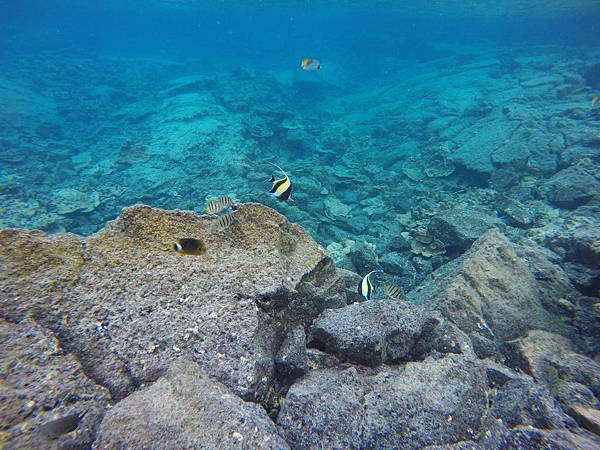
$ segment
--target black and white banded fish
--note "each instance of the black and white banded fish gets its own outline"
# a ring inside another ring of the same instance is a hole
[[[214,199],[209,200],[204,207],[205,211],[211,214],[215,214],[220,212],[226,208],[233,205],[233,201],[230,196],[222,195]]]
[[[402,288],[399,285],[395,284],[384,284],[383,287],[384,292],[387,296],[400,300],[404,300],[405,298]]]
[[[357,287],[358,293],[366,300],[370,300],[373,294],[373,286],[371,282],[370,277],[373,273],[377,272],[381,272],[381,270],[373,270],[363,277],[363,278]]]
[[[225,229],[232,225],[235,220],[235,218],[233,213],[226,213],[218,218],[217,223],[217,224],[220,229]]]
[[[293,187],[291,182],[289,178],[285,172],[278,166],[274,164],[269,163],[280,170],[283,175],[283,178],[277,179],[272,174],[270,181],[272,183],[272,187],[269,193],[273,193],[278,199],[285,201],[289,199],[290,201],[294,200],[291,197]]]

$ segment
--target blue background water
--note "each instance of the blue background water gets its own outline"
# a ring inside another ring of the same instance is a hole
[[[397,6],[392,2],[255,2],[143,2],[0,1],[0,226],[36,227],[51,232],[67,230],[87,234],[97,231],[123,207],[140,202],[160,207],[202,210],[206,197],[227,193],[242,201],[261,201],[277,208],[294,221],[300,222],[324,245],[352,240],[368,242],[380,256],[388,252],[391,239],[451,205],[478,205],[500,215],[488,197],[503,193],[539,210],[537,226],[544,226],[551,215],[531,188],[584,156],[597,163],[597,146],[572,138],[553,148],[553,140],[597,129],[598,118],[589,102],[599,87],[584,78],[587,70],[600,60],[600,2],[504,2],[477,2],[474,7],[439,1],[425,9],[419,1]],[[556,162],[547,170],[514,156],[479,167],[466,153],[499,146],[513,138],[517,124],[526,126]],[[268,192],[269,160],[283,166],[295,183],[295,204],[278,203]],[[422,175],[438,149],[446,148],[451,174]],[[493,185],[493,171],[502,167],[517,170],[521,179],[510,189]],[[298,62],[305,56],[319,57],[324,68],[317,73],[302,72]],[[551,126],[551,119],[568,114],[569,122]],[[575,147],[582,149],[573,160],[563,155]]]

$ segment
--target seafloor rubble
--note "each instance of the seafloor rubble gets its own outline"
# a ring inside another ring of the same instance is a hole
[[[304,230],[267,206],[250,203],[235,205],[235,222],[225,230],[216,226],[217,218],[180,210],[168,211],[141,206],[124,209],[118,218],[90,237],[6,228],[0,231],[0,267],[2,442],[7,448],[126,448],[202,447],[279,448],[385,447],[408,448],[593,448],[600,445],[598,410],[600,391],[600,365],[593,359],[600,337],[598,302],[578,291],[565,273],[535,241],[512,241],[497,229],[486,230],[463,255],[437,269],[404,300],[389,299],[361,302],[355,290],[358,275],[336,267],[326,252]],[[77,429],[50,440],[38,431],[52,419],[87,410]],[[173,240],[183,237],[203,238],[208,250],[201,256],[181,255],[172,250]]]

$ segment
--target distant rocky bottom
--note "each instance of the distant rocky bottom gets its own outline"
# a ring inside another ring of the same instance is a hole
[[[544,248],[531,240],[512,240],[491,224],[475,236],[456,237],[456,258],[434,270],[402,300],[388,298],[364,302],[354,289],[361,276],[335,266],[330,256],[302,228],[266,206],[250,203],[234,205],[233,222],[223,229],[215,217],[182,210],[167,211],[140,205],[124,209],[118,218],[91,237],[8,228],[0,230],[0,448],[424,448],[437,449],[530,448],[583,449],[600,448],[600,365],[598,361],[600,303],[597,297],[587,297]],[[548,244],[591,258],[584,229],[570,228]],[[56,419],[85,412],[75,430],[48,437],[47,424]],[[200,238],[207,247],[204,255],[180,255],[173,250],[174,241],[188,237]],[[430,224],[431,234],[463,233],[457,216],[445,215]],[[423,230],[419,251],[433,251]]]

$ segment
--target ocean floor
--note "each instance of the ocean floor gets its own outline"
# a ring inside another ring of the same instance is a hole
[[[338,265],[361,273],[381,267],[408,292],[434,269],[463,252],[485,230],[493,225],[515,239],[533,239],[563,260],[573,281],[589,294],[598,295],[598,259],[576,256],[565,235],[599,235],[600,199],[600,104],[592,105],[592,97],[600,93],[600,51],[587,48],[533,47],[510,50],[485,46],[428,50],[426,59],[383,58],[373,62],[373,71],[353,71],[354,65],[332,60],[318,74],[274,67],[242,67],[225,71],[208,71],[197,61],[141,60],[135,62],[107,54],[103,58],[68,57],[55,54],[33,57],[6,56],[0,83],[0,226],[34,228],[53,233],[70,231],[89,236],[126,206],[141,203],[163,208],[201,211],[207,198],[227,193],[239,202],[256,201],[278,209],[291,221],[300,224],[331,253]],[[293,202],[280,202],[269,193],[268,179],[275,169],[267,163],[279,164],[293,180]]]

